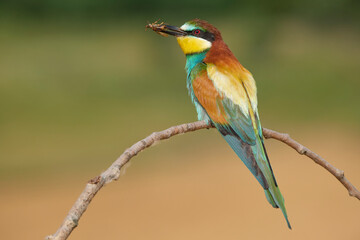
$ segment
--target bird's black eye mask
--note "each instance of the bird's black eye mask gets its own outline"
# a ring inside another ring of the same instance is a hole
[[[207,31],[204,31],[200,29],[195,29],[191,31],[186,31],[187,35],[189,35],[205,39],[206,40],[212,42],[216,39],[215,38],[214,34],[211,33]]]

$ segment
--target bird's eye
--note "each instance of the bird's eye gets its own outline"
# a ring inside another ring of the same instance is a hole
[[[198,29],[194,29],[196,30],[193,30],[193,35],[198,35],[202,32]]]

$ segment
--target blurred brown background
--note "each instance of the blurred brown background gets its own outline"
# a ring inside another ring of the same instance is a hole
[[[43,239],[46,235],[54,233],[89,179],[106,169],[127,147],[154,131],[161,130],[173,125],[196,120],[195,110],[187,94],[184,69],[185,59],[175,39],[161,37],[144,29],[145,24],[159,19],[178,26],[195,17],[206,19],[222,31],[223,37],[242,64],[252,72],[258,84],[259,110],[264,127],[286,132],[342,170],[355,186],[360,187],[360,126],[360,78],[360,33],[359,2],[350,0],[312,1],[216,1],[212,0],[195,2],[187,0],[178,5],[160,0],[149,3],[144,1],[63,1],[19,0],[0,2],[0,230],[2,239]],[[280,210],[273,209],[267,202],[260,186],[215,130],[204,130],[176,137],[136,156],[120,180],[101,189],[69,239],[329,239],[360,240],[360,202],[349,197],[345,189],[334,177],[320,167],[283,144],[272,140],[265,140],[276,177],[286,201],[286,205],[293,230],[288,230]]]

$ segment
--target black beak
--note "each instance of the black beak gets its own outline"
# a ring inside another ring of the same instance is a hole
[[[163,27],[158,31],[160,32],[177,37],[182,36],[186,36],[187,34],[187,32],[177,27],[168,25],[163,25]]]

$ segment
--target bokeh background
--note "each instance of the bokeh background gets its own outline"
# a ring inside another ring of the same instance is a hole
[[[209,0],[192,1],[136,0],[74,0],[13,0],[0,2],[0,228],[1,239],[40,239],[55,232],[87,181],[104,170],[129,146],[154,131],[161,130],[173,125],[196,120],[196,115],[185,86],[184,57],[174,38],[165,38],[144,29],[145,23],[157,20],[180,26],[184,22],[196,17],[208,20],[222,31],[223,37],[242,64],[252,72],[258,84],[259,108],[263,126],[287,133],[344,171],[352,183],[360,188],[360,107],[360,2],[355,0],[270,1],[262,0],[223,1]],[[275,173],[285,199],[293,230],[289,232],[280,210],[274,210],[267,202],[259,185],[215,130],[204,130],[176,137],[144,152],[135,158],[120,179],[101,190],[69,239],[331,239],[360,239],[360,201],[349,197],[346,191],[334,177],[305,157],[300,156],[288,147],[273,140],[265,141]]]

